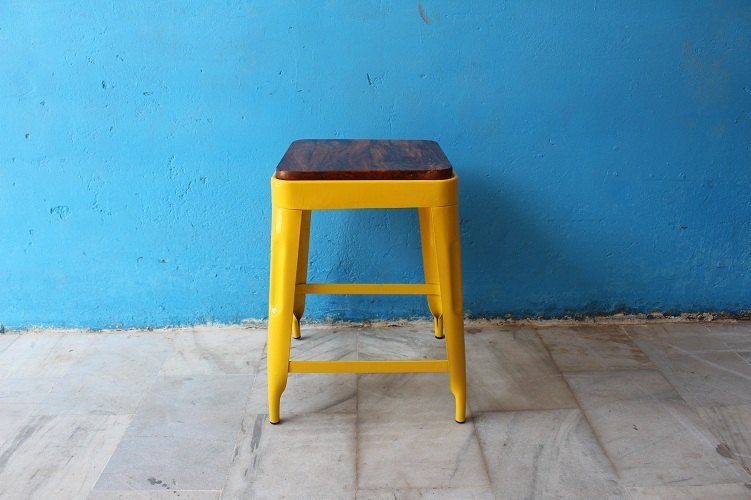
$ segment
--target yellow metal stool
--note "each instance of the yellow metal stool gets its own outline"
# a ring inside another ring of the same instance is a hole
[[[450,389],[455,399],[455,420],[460,423],[465,421],[466,385],[457,184],[459,180],[438,144],[431,141],[308,140],[292,142],[271,180],[272,218],[267,367],[268,379],[269,421],[274,424],[280,422],[280,400],[287,383],[288,373],[361,373],[448,372]],[[300,319],[303,315],[306,294],[427,294],[429,308],[434,318],[435,337],[445,337],[447,360],[290,361],[291,336],[300,338]],[[366,208],[417,208],[419,214],[425,283],[411,284],[307,284],[307,267],[311,210]]]

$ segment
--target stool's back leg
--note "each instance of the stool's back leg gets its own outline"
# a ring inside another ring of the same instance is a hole
[[[279,423],[280,398],[286,386],[289,366],[290,344],[290,333],[292,325],[296,271],[298,256],[302,212],[298,210],[276,209],[272,208],[269,303],[267,354],[269,417],[270,423]]]
[[[301,212],[301,221],[297,261],[296,284],[305,284],[307,279],[307,271],[308,263],[311,211],[306,210]],[[300,324],[300,320],[304,313],[306,295],[303,293],[295,295],[294,301],[293,318],[293,326],[292,337],[296,339],[301,339]]]
[[[433,226],[432,224],[430,208],[418,208],[423,263],[425,279],[425,283],[438,283],[438,272],[435,245]],[[444,337],[443,328],[443,320],[441,304],[441,297],[434,295],[428,295],[427,298],[429,308],[434,318],[434,333],[435,337],[440,339]]]
[[[436,207],[432,209],[434,233],[442,302],[451,393],[455,396],[456,407],[456,414],[455,418],[457,422],[464,422],[466,407],[466,376],[464,339],[460,239],[457,206]]]

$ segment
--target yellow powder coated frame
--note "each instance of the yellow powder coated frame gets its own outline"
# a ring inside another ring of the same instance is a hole
[[[268,341],[268,385],[269,419],[272,424],[280,422],[280,400],[287,383],[288,373],[386,373],[409,372],[449,372],[449,389],[455,398],[455,421],[464,423],[466,404],[466,377],[464,341],[460,243],[458,216],[458,177],[442,180],[335,180],[289,181],[271,178],[272,214]],[[446,338],[446,360],[401,360],[301,361],[290,360],[291,338],[300,338],[300,320],[304,311],[306,294],[421,294],[427,296],[429,308],[434,318],[434,333],[437,338]],[[419,216],[425,283],[409,284],[307,284],[307,268],[311,211],[333,209],[365,209],[370,208],[417,208]]]

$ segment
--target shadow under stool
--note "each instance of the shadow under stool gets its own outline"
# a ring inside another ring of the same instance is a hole
[[[288,373],[369,373],[448,372],[450,390],[455,399],[455,420],[460,423],[465,421],[466,386],[457,177],[437,142],[417,140],[300,140],[292,143],[279,164],[271,180],[272,214],[267,364],[268,382],[269,420],[274,424],[280,422],[280,400],[287,383]],[[290,360],[291,337],[300,338],[300,320],[304,311],[306,294],[415,294],[427,296],[429,308],[434,318],[434,333],[437,338],[445,338],[447,357],[440,360],[397,360],[302,361]],[[333,209],[369,209],[374,208],[418,208],[425,283],[409,284],[323,284],[307,282],[307,272],[311,211]]]

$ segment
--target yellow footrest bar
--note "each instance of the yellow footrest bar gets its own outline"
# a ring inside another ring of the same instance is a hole
[[[448,372],[448,360],[346,360],[344,361],[289,361],[289,373],[400,373],[423,372]]]
[[[297,284],[295,290],[295,294],[384,294],[407,295],[440,295],[439,285],[430,283],[426,284],[322,284]]]

